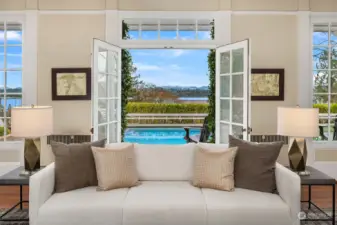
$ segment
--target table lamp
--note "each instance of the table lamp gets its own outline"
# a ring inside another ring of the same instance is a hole
[[[307,147],[306,138],[313,137],[317,137],[319,134],[319,110],[314,108],[304,108],[296,107],[292,108],[282,107],[278,107],[277,126],[278,134],[290,137],[289,147],[288,151],[289,163],[291,169],[296,172],[300,175],[309,175],[310,173],[306,170],[307,154]]]
[[[29,107],[16,107],[12,108],[11,129],[11,136],[21,138],[25,138],[24,149],[24,163],[25,171],[22,172],[23,175],[29,175],[40,168],[40,160],[41,144],[40,137],[52,134],[53,130],[53,108],[50,106],[31,106]]]

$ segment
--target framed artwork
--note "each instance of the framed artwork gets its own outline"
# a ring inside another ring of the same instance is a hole
[[[91,68],[52,68],[52,100],[91,100]]]
[[[284,69],[252,69],[251,78],[251,100],[254,101],[284,101]]]

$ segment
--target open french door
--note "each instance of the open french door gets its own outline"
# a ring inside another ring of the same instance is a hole
[[[228,135],[232,135],[244,140],[249,140],[249,135],[251,131],[250,124],[250,77],[251,73],[250,62],[250,51],[249,40],[246,40],[220,47],[216,49],[216,135],[216,143],[228,144]]]
[[[112,143],[121,142],[121,48],[103,41],[94,38],[93,43],[92,66],[92,114],[93,136],[93,140],[100,140],[106,138],[108,143]]]

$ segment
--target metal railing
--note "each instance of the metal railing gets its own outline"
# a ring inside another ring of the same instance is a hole
[[[164,126],[162,125],[169,126],[202,126],[203,121],[208,114],[204,113],[164,113],[129,113],[127,116],[129,126]]]

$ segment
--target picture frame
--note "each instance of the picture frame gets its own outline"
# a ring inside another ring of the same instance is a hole
[[[56,101],[59,100],[91,100],[91,68],[52,68],[52,100]]]
[[[252,69],[251,74],[251,101],[284,101],[284,77],[285,69]]]

